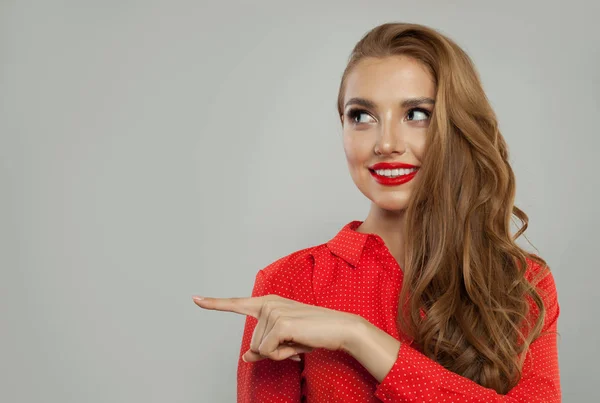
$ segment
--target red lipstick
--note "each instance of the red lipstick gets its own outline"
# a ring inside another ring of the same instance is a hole
[[[379,183],[383,185],[390,186],[394,186],[402,184],[407,182],[414,178],[417,172],[419,167],[409,164],[397,162],[381,162],[373,165],[369,167],[369,170],[374,179]],[[375,171],[385,169],[402,169],[400,168],[407,169],[415,168],[415,171],[405,175],[400,175],[396,177],[387,177],[382,175],[378,175]]]
[[[368,168],[372,170],[391,169],[398,169],[403,168],[407,169],[414,168],[418,168],[418,166],[411,165],[411,164],[396,162],[382,162],[374,164]]]

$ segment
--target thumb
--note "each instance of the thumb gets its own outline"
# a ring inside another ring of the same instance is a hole
[[[243,354],[242,359],[245,362],[254,362],[269,358],[277,361],[281,361],[289,358],[295,361],[300,361],[300,357],[298,355],[302,353],[311,352],[313,348],[306,346],[298,344],[292,345],[280,345],[278,349],[273,353],[272,357],[264,356],[256,352],[249,350]]]

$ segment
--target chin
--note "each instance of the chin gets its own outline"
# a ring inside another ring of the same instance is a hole
[[[383,210],[384,210],[392,212],[398,212],[403,211],[407,209],[408,205],[407,203],[395,203],[391,202],[387,203],[380,203],[374,202],[377,206]]]
[[[376,206],[384,210],[391,211],[399,211],[406,210],[409,204],[409,200],[408,195],[404,194],[392,194],[374,195],[372,194],[367,196]]]

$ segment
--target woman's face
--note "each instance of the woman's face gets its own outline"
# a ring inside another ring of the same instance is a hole
[[[423,160],[427,129],[433,109],[436,88],[432,77],[424,65],[412,58],[405,56],[394,56],[383,58],[365,58],[358,63],[347,77],[343,105],[343,143],[349,169],[353,180],[361,192],[380,208],[392,211],[402,210],[407,207],[412,191],[418,179],[418,168]],[[394,164],[403,163],[416,168],[382,171],[375,164],[384,162]]]

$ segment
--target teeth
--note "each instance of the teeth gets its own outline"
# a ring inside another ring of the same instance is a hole
[[[379,175],[382,176],[391,177],[395,177],[409,174],[410,173],[414,172],[418,169],[417,168],[413,168],[407,169],[401,168],[403,169],[392,169],[378,170],[374,171]]]

